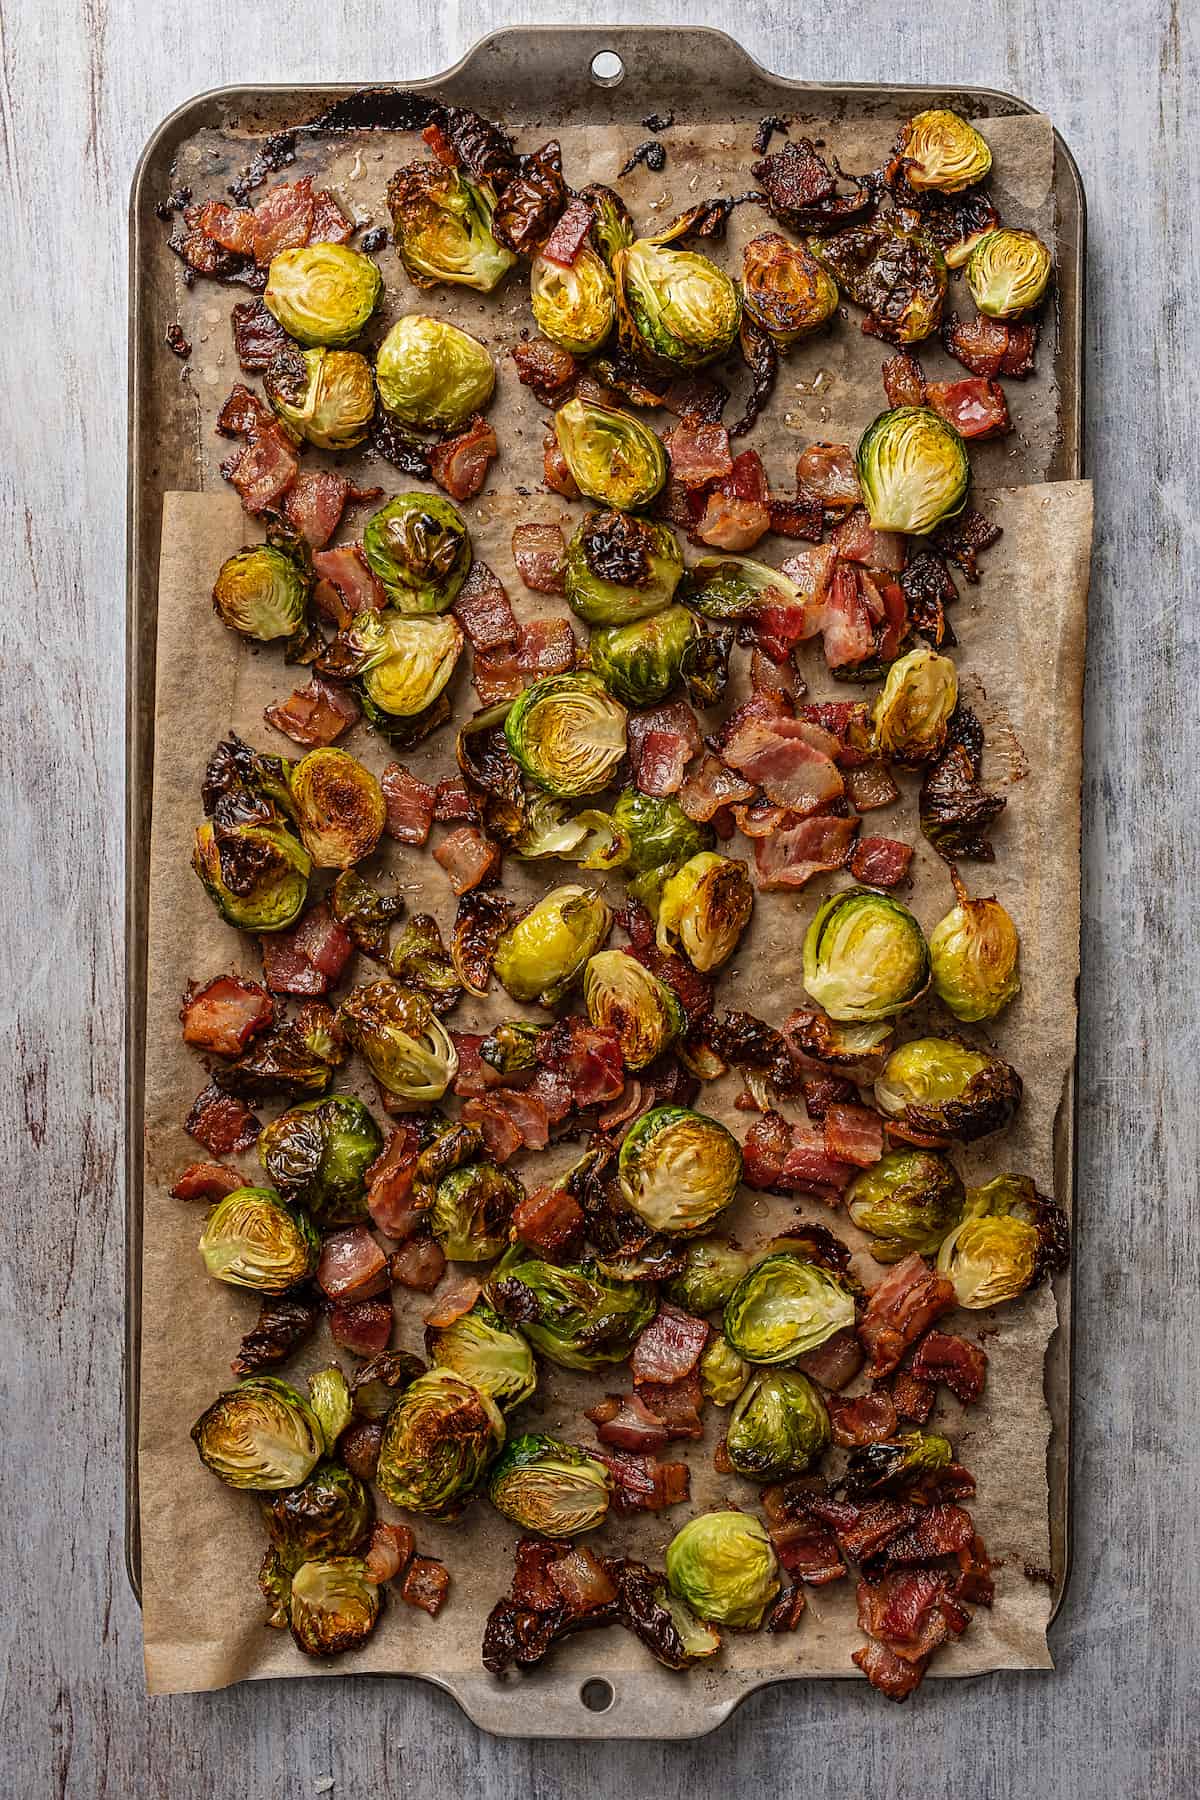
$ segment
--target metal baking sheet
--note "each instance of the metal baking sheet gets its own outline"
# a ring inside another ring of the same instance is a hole
[[[137,1450],[142,1196],[142,1095],[148,858],[154,743],[155,646],[160,522],[164,493],[212,486],[211,448],[201,440],[196,402],[162,345],[166,324],[176,317],[176,271],[153,205],[169,190],[181,147],[208,135],[237,132],[249,160],[257,139],[304,123],[352,91],[349,87],[232,88],[191,100],[160,127],[143,155],[134,181],[131,209],[130,430],[128,541],[127,1204],[126,1536],[128,1569],[136,1593],[140,1585]],[[690,125],[747,124],[770,112],[828,120],[899,120],[922,107],[947,104],[969,115],[1015,116],[1032,111],[1020,100],[988,90],[795,83],[769,74],[723,33],[702,30],[554,28],[504,30],[482,41],[452,71],[412,84],[500,117],[512,127],[640,121],[648,112],[673,109]],[[1058,271],[1053,366],[1058,392],[1057,429],[1050,440],[1022,446],[1004,468],[1006,481],[1067,480],[1082,474],[1084,199],[1074,162],[1056,135],[1053,186]],[[553,1664],[539,1675],[536,1730],[542,1735],[696,1735],[717,1725],[761,1680],[696,1678],[686,1689],[691,1705],[661,1712],[649,1674],[643,1695],[622,1692],[604,1712],[586,1706],[577,1669],[557,1680]],[[1049,1469],[1055,1612],[1061,1603],[1070,1557],[1070,1281],[1063,1277],[1057,1295],[1061,1323],[1047,1358],[1046,1383],[1053,1424]],[[481,1674],[447,1684],[474,1719],[494,1730],[530,1730],[530,1707],[496,1703],[495,1684]],[[1073,1098],[1060,1108],[1054,1147],[1057,1193],[1073,1191]],[[622,74],[616,85],[600,85],[592,66],[601,51],[619,57]],[[601,1646],[595,1657],[597,1679],[604,1680]]]

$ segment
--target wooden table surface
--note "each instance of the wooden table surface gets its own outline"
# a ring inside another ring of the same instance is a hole
[[[0,20],[0,215],[8,297],[0,358],[9,452],[1,459],[7,929],[0,932],[0,1039],[13,1053],[0,1093],[5,1168],[0,1442],[0,1773],[13,1800],[283,1800],[312,1795],[539,1797],[570,1793],[831,1796],[1194,1796],[1200,1789],[1196,1696],[1198,1413],[1196,984],[1199,533],[1197,529],[1197,19],[1187,0],[1007,0],[843,7],[649,0],[612,16],[723,25],[766,65],[798,78],[982,83],[1016,92],[1051,115],[1080,161],[1090,207],[1088,466],[1098,493],[1088,681],[1077,1333],[1077,1499],[1074,1581],[1053,1637],[1057,1674],[931,1686],[900,1710],[860,1687],[798,1684],[760,1692],[717,1736],[690,1746],[504,1743],[484,1737],[436,1690],[406,1682],[309,1681],[150,1701],[143,1692],[139,1616],[123,1571],[121,1510],[123,1263],[121,1069],[126,200],[135,159],[158,119],[194,92],[228,82],[403,79],[436,72],[505,18],[484,5],[253,4],[10,0]],[[609,8],[554,0],[517,9],[515,19],[591,21]]]

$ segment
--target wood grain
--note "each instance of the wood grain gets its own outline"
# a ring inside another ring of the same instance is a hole
[[[842,1795],[1192,1796],[1200,1786],[1192,1643],[1200,1602],[1197,1544],[1197,1348],[1185,1325],[1200,1278],[1194,1203],[1200,1148],[1195,1101],[1198,717],[1196,439],[1189,401],[1197,356],[1197,10],[1180,4],[933,0],[916,14],[870,0],[853,9],[642,3],[646,20],[724,24],[766,65],[800,78],[974,81],[1015,91],[1053,116],[1080,162],[1091,208],[1088,467],[1098,486],[1086,762],[1075,1578],[1053,1638],[1058,1674],[932,1687],[898,1711],[847,1685],[784,1686],[755,1696],[717,1737],[694,1746],[527,1744],[486,1740],[439,1693],[417,1684],[363,1680],[268,1685],[148,1703],[142,1687],[139,1620],[122,1568],[120,1365],[123,1309],[120,1079],[125,207],[132,166],[156,121],[195,91],[234,80],[400,79],[444,67],[501,18],[474,0],[442,10],[423,0],[403,15],[351,0],[336,10],[302,0],[286,12],[221,0],[40,5],[12,0],[0,18],[0,210],[9,297],[0,368],[12,448],[1,466],[8,930],[0,938],[0,1040],[13,1049],[0,1105],[8,1189],[2,1258],[0,1518],[1,1772],[19,1800],[275,1800],[313,1794],[398,1796],[601,1793]],[[600,8],[555,0],[518,16],[594,21]]]

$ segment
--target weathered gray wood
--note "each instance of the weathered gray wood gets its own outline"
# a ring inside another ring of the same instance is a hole
[[[1182,4],[959,4],[717,8],[643,1],[643,17],[725,25],[767,66],[808,78],[975,81],[1016,91],[1052,115],[1080,160],[1091,209],[1089,469],[1097,481],[1097,544],[1089,669],[1077,1381],[1076,1574],[1054,1641],[1059,1674],[928,1689],[900,1712],[848,1686],[776,1688],[756,1696],[718,1737],[692,1747],[532,1745],[485,1740],[434,1690],[399,1682],[294,1683],[148,1702],[142,1692],[139,1623],[121,1561],[120,884],[125,200],[136,155],[158,118],[196,90],[234,80],[396,79],[445,66],[499,19],[483,4],[264,8],[216,0],[46,8],[14,0],[0,22],[0,209],[7,291],[0,363],[10,449],[1,469],[7,931],[0,933],[0,1039],[13,1053],[0,1099],[6,1191],[0,1481],[3,1673],[0,1768],[14,1797],[263,1800],[324,1792],[381,1796],[544,1793],[1013,1795],[1185,1797],[1200,1787],[1193,1655],[1200,1591],[1197,1561],[1196,1165],[1197,703],[1196,365],[1197,13]],[[598,8],[556,0],[523,15],[594,20]]]

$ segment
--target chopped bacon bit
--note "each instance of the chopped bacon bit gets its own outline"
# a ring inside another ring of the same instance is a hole
[[[441,823],[449,823],[465,820],[474,820],[477,816],[475,802],[462,781],[457,778],[446,778],[438,782],[435,792],[434,821]]]
[[[949,1504],[934,1504],[923,1509],[912,1529],[892,1539],[871,1568],[884,1571],[925,1565],[939,1558],[971,1551],[975,1541],[974,1524],[970,1514],[960,1506]]]
[[[831,1157],[863,1168],[870,1167],[882,1157],[884,1148],[883,1122],[879,1114],[865,1106],[835,1102],[827,1107],[823,1122],[825,1149]]]
[[[630,1360],[634,1383],[638,1387],[647,1382],[668,1384],[681,1381],[696,1368],[710,1332],[705,1322],[663,1301],[656,1316],[637,1338]]]
[[[574,665],[579,649],[569,620],[563,618],[537,619],[521,625],[518,635],[517,657],[518,667],[522,674],[531,679],[569,671]]]
[[[568,1085],[576,1106],[582,1109],[601,1105],[617,1098],[624,1089],[624,1070],[620,1044],[616,1034],[606,1028],[593,1026],[579,1015],[570,1015],[559,1021],[538,1040],[538,1058],[543,1067],[561,1076]]]
[[[245,982],[234,975],[214,978],[199,988],[190,983],[181,1012],[183,1041],[194,1048],[224,1056],[238,1056],[252,1039],[275,1021],[275,1006],[269,995],[258,984]]]
[[[773,497],[768,502],[771,531],[777,535],[819,543],[823,532],[824,510],[819,501],[808,497],[798,496],[792,499]]]
[[[706,374],[693,372],[686,375],[675,377],[662,395],[661,404],[665,410],[681,418],[708,424],[718,423],[729,397],[727,389]]]
[[[503,1086],[506,1078],[484,1061],[480,1055],[480,1048],[485,1040],[483,1034],[451,1031],[451,1037],[460,1063],[453,1082],[454,1092],[461,1098],[478,1098],[494,1088]]]
[[[935,1318],[955,1304],[954,1288],[950,1282],[930,1269],[920,1255],[914,1252],[889,1270],[870,1296],[866,1313],[859,1326],[860,1337],[871,1359],[869,1373],[876,1378],[887,1374],[896,1367],[906,1350],[923,1335]]]
[[[572,1261],[582,1250],[585,1231],[585,1216],[579,1204],[561,1183],[544,1186],[521,1198],[513,1209],[510,1229],[514,1238],[550,1262]]]
[[[989,437],[1005,434],[1012,429],[1003,389],[997,381],[984,378],[968,378],[956,382],[927,384],[928,404],[966,439]]]
[[[704,747],[692,709],[682,702],[672,702],[651,710],[630,714],[628,721],[628,743],[635,784],[641,793],[664,798],[679,791],[688,764]]]
[[[259,940],[263,956],[265,984],[271,993],[316,996],[324,995],[340,976],[354,949],[353,938],[334,918],[328,905],[322,902],[308,911],[297,926],[286,932],[263,935]]]
[[[293,341],[259,298],[235,303],[231,314],[235,351],[240,367],[247,373],[263,373],[279,352],[287,348]]]
[[[892,1700],[902,1703],[920,1684],[925,1674],[925,1661],[907,1661],[900,1659],[890,1647],[872,1640],[851,1655],[851,1659],[863,1672],[872,1686]]]
[[[543,441],[543,471],[545,484],[551,490],[570,500],[575,500],[581,497],[579,488],[554,431],[547,431]]]
[[[1033,357],[1038,335],[1038,324],[1012,324],[978,315],[965,323],[952,314],[943,321],[942,340],[947,352],[976,376],[991,379],[1001,374],[1021,379],[1033,371]]]
[[[855,1165],[829,1153],[824,1138],[797,1124],[792,1131],[792,1142],[784,1161],[779,1183],[785,1191],[811,1194],[834,1204],[856,1173]]]
[[[562,531],[558,525],[528,522],[516,525],[512,538],[512,554],[520,576],[526,587],[539,593],[560,594],[564,592],[565,549]]]
[[[391,1131],[381,1153],[366,1171],[367,1204],[373,1223],[389,1237],[406,1240],[424,1219],[424,1206],[412,1202],[413,1185],[420,1145],[418,1133],[412,1126],[402,1124]]]
[[[200,208],[197,228],[222,248],[234,254],[248,256],[254,254],[255,240],[255,213],[248,209],[235,209],[220,201],[209,201]]]
[[[261,1130],[260,1122],[241,1100],[210,1084],[196,1097],[185,1122],[185,1130],[215,1156],[227,1155],[247,1149],[255,1142]]]
[[[865,508],[854,508],[835,528],[831,540],[839,560],[859,563],[873,570],[896,572],[904,570],[907,551],[907,539],[903,533],[877,530],[871,527]]]
[[[387,1349],[392,1335],[394,1313],[390,1298],[370,1298],[333,1305],[329,1313],[329,1331],[335,1345],[353,1354],[365,1357],[376,1355]]]
[[[979,1399],[985,1383],[988,1359],[983,1349],[956,1335],[930,1330],[922,1340],[912,1358],[909,1366],[912,1376],[922,1381],[931,1383],[942,1382],[963,1404],[972,1404]]]
[[[972,507],[968,507],[955,518],[938,527],[932,539],[942,555],[961,569],[968,583],[976,585],[979,580],[977,556],[996,542],[1002,534],[1002,529]]]
[[[476,414],[462,430],[431,449],[428,454],[433,480],[460,503],[473,498],[484,488],[490,463],[500,452],[494,428],[480,415]]]
[[[435,1288],[445,1272],[446,1258],[441,1246],[432,1238],[414,1237],[407,1240],[400,1250],[393,1252],[388,1260],[391,1279],[410,1289],[428,1294]]]
[[[834,1104],[855,1103],[859,1091],[851,1081],[832,1075],[822,1075],[802,1082],[802,1094],[807,1114],[812,1121],[823,1122],[829,1107]]]
[[[817,873],[844,867],[849,860],[852,842],[859,823],[857,818],[822,815],[802,819],[765,837],[756,839],[754,848],[756,885],[764,892],[801,888]]]
[[[688,489],[703,488],[713,481],[732,475],[735,461],[731,454],[728,429],[718,423],[709,424],[686,416],[664,438],[674,478]]]
[[[749,801],[755,792],[754,784],[730,769],[715,755],[706,752],[701,762],[690,770],[678,793],[680,807],[688,817],[698,822],[708,822],[723,807],[734,802]]]
[[[954,1597],[970,1604],[991,1607],[994,1601],[994,1583],[991,1572],[991,1564],[982,1538],[976,1535],[969,1549],[957,1552],[961,1572],[954,1584]]]
[[[395,1578],[407,1565],[414,1552],[414,1536],[410,1527],[377,1521],[374,1526],[364,1554],[365,1572],[368,1580],[380,1585]]]
[[[841,1397],[831,1398],[827,1403],[834,1443],[844,1448],[858,1447],[886,1440],[893,1436],[897,1428],[897,1415],[891,1399],[886,1392],[873,1392],[851,1398]]]
[[[575,1617],[607,1605],[615,1599],[617,1591],[605,1568],[591,1552],[583,1546],[573,1545],[558,1556],[547,1568],[548,1579]]]
[[[825,1343],[795,1359],[793,1365],[830,1392],[835,1392],[847,1385],[861,1369],[864,1359],[864,1354],[853,1327],[848,1327],[829,1338]]]
[[[580,372],[580,365],[570,352],[541,338],[536,338],[528,342],[516,344],[511,353],[521,383],[531,389],[537,399],[547,407],[557,406],[565,398]]]
[[[356,230],[354,222],[347,218],[336,198],[330,191],[322,189],[313,194],[313,215],[308,238],[308,243],[346,243]]]
[[[322,549],[327,545],[337,529],[350,492],[350,484],[346,477],[333,471],[322,469],[305,469],[298,472],[283,501],[283,513],[288,522],[313,549]]]
[[[346,687],[314,674],[303,688],[297,688],[287,700],[267,707],[263,715],[266,722],[294,742],[307,749],[331,745],[358,721],[361,714],[357,701]]]
[[[895,354],[884,360],[882,367],[882,379],[889,407],[919,407],[925,403],[925,382],[920,363],[914,355],[899,349]]]
[[[900,796],[898,787],[886,766],[876,762],[869,762],[845,769],[846,794],[858,812],[862,813],[892,805]],[[867,837],[859,840],[861,846],[893,841]]]
[[[459,896],[484,882],[494,879],[500,869],[501,850],[474,825],[464,825],[449,833],[433,853],[434,859],[448,874],[453,892]]]
[[[329,1299],[337,1303],[369,1299],[385,1291],[389,1284],[388,1260],[366,1225],[358,1224],[335,1231],[324,1239],[316,1275],[317,1283]]]
[[[861,504],[862,497],[856,471],[854,455],[849,446],[822,442],[810,446],[803,451],[798,459],[796,475],[798,498],[816,501],[826,512],[837,512]]]
[[[405,844],[423,845],[427,840],[434,816],[436,793],[434,788],[417,777],[399,763],[392,763],[384,771],[379,781],[386,803],[385,830],[389,836]]]
[[[384,609],[387,599],[385,591],[365,563],[360,544],[338,546],[313,554],[313,565],[317,580],[313,595],[314,602],[340,630],[361,611]]]
[[[441,1297],[432,1310],[424,1315],[424,1322],[437,1330],[447,1327],[472,1310],[482,1291],[482,1283],[473,1278],[464,1278],[447,1293]]]
[[[444,1602],[450,1586],[450,1575],[444,1564],[433,1558],[422,1556],[413,1556],[407,1567],[401,1589],[401,1597],[409,1605],[425,1611],[432,1617],[436,1617]]]
[[[247,513],[258,514],[273,509],[295,480],[299,471],[299,464],[291,441],[281,426],[260,408],[261,416],[245,428],[245,445],[221,465],[221,474],[237,490]]]
[[[651,1451],[659,1449],[667,1443],[669,1435],[663,1421],[649,1410],[637,1393],[630,1396],[608,1395],[605,1400],[584,1413],[597,1427],[597,1436],[602,1443],[626,1451]]]
[[[860,1627],[877,1641],[885,1642],[902,1660],[913,1662],[923,1661],[948,1638],[952,1627],[939,1603],[949,1587],[948,1577],[941,1571],[919,1569],[885,1576],[877,1583],[860,1580],[857,1589]]]
[[[728,494],[720,488],[708,496],[703,514],[693,534],[702,543],[730,552],[745,552],[752,548],[771,528],[770,507],[763,501],[742,499]]]
[[[891,1378],[891,1396],[897,1419],[909,1423],[924,1424],[931,1414],[936,1396],[935,1386],[930,1382],[918,1379],[909,1371],[903,1368],[897,1368]]]
[[[285,249],[299,247],[308,243],[314,216],[312,177],[304,177],[293,183],[281,183],[270,189],[253,210],[253,246],[255,259],[259,267],[267,267],[275,256]]]
[[[866,885],[891,888],[899,884],[906,876],[913,854],[912,846],[884,837],[868,836],[859,838],[850,861],[850,870],[856,881]]]
[[[625,1515],[640,1511],[657,1512],[687,1500],[690,1495],[690,1472],[685,1462],[661,1462],[653,1454],[639,1455],[617,1450],[597,1453],[608,1468],[613,1479],[612,1508],[618,1515]]]
[[[503,1103],[497,1103],[492,1096],[470,1099],[465,1103],[462,1113],[463,1121],[478,1127],[489,1155],[497,1164],[503,1164],[523,1147],[523,1138],[520,1126]]]
[[[762,1190],[769,1190],[777,1187],[782,1177],[783,1166],[791,1146],[792,1128],[777,1112],[768,1112],[753,1123],[743,1144],[743,1179],[748,1186]]]
[[[218,1163],[196,1162],[186,1167],[169,1190],[171,1197],[186,1201],[200,1200],[209,1203],[217,1201],[244,1185],[243,1178],[238,1172]]]
[[[773,695],[782,713],[802,696],[806,689],[805,684],[794,664],[788,658],[776,659],[768,651],[755,647],[752,651],[750,672],[752,690]]]
[[[838,749],[837,740],[818,726],[778,714],[771,718],[745,718],[743,714],[731,719],[723,738],[721,755],[726,764],[763,789],[768,801],[798,814],[812,813],[843,795],[844,781],[834,762]]]
[[[883,1498],[861,1508],[847,1502],[811,1501],[810,1508],[833,1527],[844,1555],[860,1561],[876,1555],[891,1541],[912,1526],[920,1515],[920,1509],[912,1503]]]
[[[670,1439],[680,1438],[699,1439],[704,1434],[701,1413],[703,1394],[698,1370],[689,1375],[669,1382],[643,1381],[638,1390],[643,1403],[652,1415],[661,1421]]]
[[[565,268],[573,265],[590,232],[594,219],[593,210],[586,200],[575,198],[568,202],[542,248],[541,254],[547,260]]]

